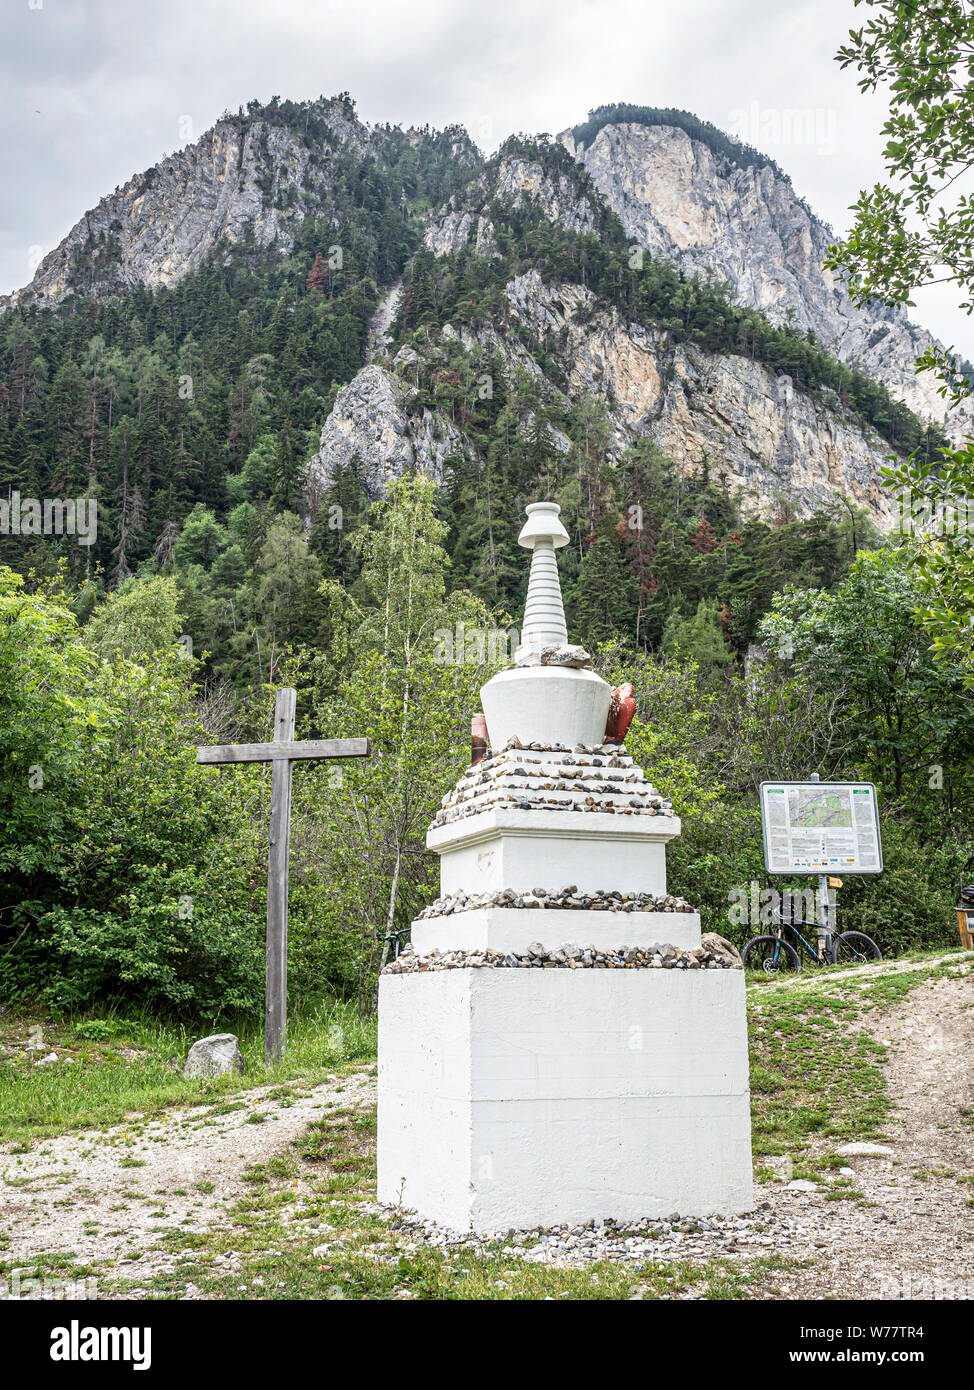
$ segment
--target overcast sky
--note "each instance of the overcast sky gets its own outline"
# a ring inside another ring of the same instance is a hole
[[[554,133],[585,118],[590,107],[617,101],[686,108],[765,150],[786,170],[814,210],[842,232],[857,192],[882,176],[880,130],[886,101],[860,95],[853,70],[840,71],[833,54],[864,13],[848,0],[473,0],[94,0],[5,0],[0,47],[5,137],[0,148],[0,293],[25,285],[39,256],[54,247],[81,215],[118,184],[204,132],[225,109],[275,95],[300,100],[349,90],[367,122],[465,124],[482,149],[491,150],[513,131]],[[944,286],[927,291],[912,316],[969,357],[974,357],[974,321],[957,311],[957,294]]]

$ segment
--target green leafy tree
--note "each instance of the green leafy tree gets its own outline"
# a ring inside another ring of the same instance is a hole
[[[729,666],[733,655],[724,638],[716,601],[701,599],[693,616],[688,618],[673,614],[667,621],[661,645],[662,651],[676,661],[693,662],[704,672],[712,673]]]
[[[607,519],[601,526],[593,542],[586,550],[579,569],[577,579],[570,590],[568,607],[571,631],[576,634],[578,639],[591,648],[619,636],[633,637],[638,603],[637,585],[622,553],[615,529]]]
[[[931,283],[955,284],[966,312],[974,311],[974,198],[958,185],[974,157],[974,105],[971,86],[974,67],[974,12],[966,0],[919,5],[912,0],[854,0],[869,7],[870,18],[837,53],[840,65],[857,67],[863,92],[887,91],[891,108],[884,127],[887,180],[860,194],[853,229],[842,244],[831,247],[827,265],[843,274],[854,300],[862,305],[877,299],[893,305],[912,306],[915,290]],[[969,510],[974,496],[974,444],[944,451],[943,463],[925,451],[888,471],[885,479],[897,492],[908,519],[904,545],[919,570],[922,588],[918,607],[939,654],[964,663],[969,679],[974,680],[974,557]],[[951,349],[930,345],[917,360],[917,370],[934,370],[941,378],[943,394],[955,403],[971,395],[974,375]],[[915,510],[935,517],[945,506],[954,513],[962,507],[966,521],[960,527],[929,523],[917,529],[913,524]]]
[[[197,504],[186,520],[174,548],[174,557],[178,565],[198,564],[207,569],[211,568],[228,542],[228,534],[225,528],[218,523],[212,511],[201,504]]]
[[[368,735],[375,751],[372,759],[343,767],[337,786],[326,769],[307,779],[317,794],[318,820],[326,826],[327,879],[335,884],[346,932],[357,940],[360,999],[372,1007],[375,971],[388,954],[387,933],[405,926],[436,890],[436,865],[425,849],[425,833],[442,795],[469,762],[469,720],[478,707],[478,690],[492,669],[485,639],[491,620],[483,603],[462,591],[446,592],[447,558],[441,544],[447,529],[434,514],[434,484],[423,477],[399,480],[372,509],[372,524],[352,537],[363,562],[354,595],[330,579],[321,588],[332,609],[331,643],[318,659],[317,725],[330,736]]]
[[[196,765],[192,745],[204,736],[195,716],[188,678],[191,665],[175,646],[182,621],[173,601],[173,580],[161,579],[117,593],[84,632],[58,596],[26,595],[18,577],[0,570],[0,998],[38,1000],[51,1008],[78,1008],[111,998],[181,1016],[221,1017],[259,1008],[261,989],[259,838],[238,783]],[[110,640],[113,626],[125,635]]]
[[[916,580],[901,558],[889,550],[860,553],[846,579],[831,591],[787,589],[772,600],[772,610],[760,627],[761,640],[793,662],[795,671],[812,687],[837,693],[846,761],[886,784],[890,794],[900,799],[909,789],[913,801],[931,799],[941,813],[957,792],[955,777],[965,786],[974,734],[974,701],[954,667],[935,661],[915,614],[918,598]],[[930,783],[934,767],[943,774]]]
[[[177,584],[173,577],[159,577],[145,581],[131,579],[111,594],[92,616],[84,632],[85,643],[91,650],[107,660],[118,658],[134,661],[165,651],[174,651],[180,635],[177,604]]]

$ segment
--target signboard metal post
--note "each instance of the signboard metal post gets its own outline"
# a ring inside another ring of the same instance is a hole
[[[817,947],[819,959],[823,958],[825,943],[828,938],[830,926],[829,909],[830,911],[828,876],[820,873],[818,880],[819,911],[818,915],[819,929],[817,933]],[[813,773],[809,779],[817,784],[820,780],[819,774]]]

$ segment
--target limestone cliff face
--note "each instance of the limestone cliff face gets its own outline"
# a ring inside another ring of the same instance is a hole
[[[319,450],[309,463],[309,490],[325,485],[355,458],[363,485],[371,497],[382,495],[393,478],[418,471],[441,479],[444,459],[452,453],[465,453],[470,447],[456,428],[438,412],[412,408],[416,390],[405,378],[417,354],[398,353],[395,364],[401,375],[373,362],[362,369],[338,395],[322,430]]]
[[[665,335],[624,319],[613,307],[600,307],[591,292],[575,284],[545,284],[534,270],[509,282],[504,292],[513,315],[534,339],[559,334],[571,401],[589,393],[608,402],[614,427],[613,456],[640,437],[651,437],[678,466],[697,471],[704,465],[738,491],[745,513],[771,515],[782,501],[804,516],[846,498],[867,509],[882,525],[888,510],[876,477],[889,452],[883,440],[843,413],[837,403],[817,402],[794,389],[791,382],[742,357],[720,356],[669,343]],[[458,451],[474,454],[474,445],[437,411],[410,412],[409,402],[420,359],[413,349],[403,349],[388,369],[371,364],[340,394],[322,432],[321,447],[312,464],[312,479],[323,484],[357,452],[369,492],[382,492],[390,476],[417,468],[441,479],[445,458]],[[471,350],[499,353],[511,366],[530,371],[552,397],[561,391],[546,380],[518,335],[491,327],[458,332],[448,324],[426,355],[426,366],[437,366],[437,352],[455,339]],[[570,447],[564,437],[551,441],[559,451]]]
[[[425,245],[438,256],[454,253],[471,242],[479,255],[497,254],[493,239],[493,227],[484,210],[489,199],[499,198],[516,210],[526,202],[533,204],[547,220],[562,223],[570,232],[597,234],[598,226],[597,212],[589,199],[579,192],[574,182],[563,174],[556,177],[544,171],[539,164],[518,154],[502,157],[496,170],[479,180],[476,193],[468,196],[465,201],[482,202],[484,209],[477,211],[457,207],[457,197],[453,197],[445,210],[433,218],[425,234]]]
[[[171,286],[195,268],[221,238],[237,243],[251,228],[257,245],[265,246],[276,239],[284,251],[291,247],[294,230],[308,212],[314,212],[328,183],[327,153],[349,143],[360,149],[367,146],[371,134],[364,125],[347,117],[340,101],[316,104],[334,135],[333,146],[317,146],[316,159],[295,131],[259,119],[247,122],[238,117],[225,118],[196,142],[133,178],[82,218],[60,244],[42,260],[32,281],[22,290],[0,300],[0,311],[18,301],[49,305],[76,288],[102,296],[138,286]]]
[[[477,215],[465,210],[457,210],[452,204],[428,226],[424,234],[424,245],[437,256],[453,254],[472,242],[478,253],[484,255],[495,254],[493,242],[493,227],[486,215]]]
[[[774,322],[790,321],[801,330],[809,330],[836,355],[882,383],[921,416],[943,422],[948,412],[932,377],[916,378],[912,364],[932,338],[910,322],[903,311],[880,306],[858,310],[833,275],[821,266],[833,234],[797,197],[789,182],[771,168],[740,168],[676,128],[635,124],[605,125],[587,147],[578,147],[570,131],[558,137],[584,167],[634,243],[688,271],[728,281],[737,300],[760,309]],[[956,435],[974,427],[974,410],[967,408],[949,418],[948,429]]]
[[[674,462],[694,470],[706,464],[714,475],[726,474],[731,486],[740,489],[745,511],[768,512],[782,499],[804,515],[845,496],[882,518],[886,507],[875,474],[890,452],[883,440],[831,404],[818,403],[794,388],[789,376],[776,376],[760,364],[742,357],[709,354],[684,345],[668,346],[665,336],[623,319],[613,308],[591,311],[595,297],[577,285],[545,286],[533,272],[508,285],[506,294],[516,313],[536,332],[567,330],[571,394],[593,393],[610,401],[617,426],[617,446],[623,447],[639,435],[649,435]],[[586,309],[581,326],[576,320],[580,309]]]
[[[597,233],[597,217],[591,201],[580,193],[574,181],[562,174],[557,177],[546,173],[539,164],[518,155],[501,160],[493,191],[495,195],[508,201],[516,208],[526,201],[534,203],[549,221],[562,223],[570,232],[580,233]]]

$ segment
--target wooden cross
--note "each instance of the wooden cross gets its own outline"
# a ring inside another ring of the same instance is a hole
[[[271,762],[272,767],[267,902],[265,1022],[265,1060],[268,1065],[281,1059],[286,1047],[287,927],[291,791],[291,764],[293,760],[370,756],[368,738],[294,741],[296,698],[295,689],[279,689],[276,695],[273,743],[210,746],[196,747],[196,762],[210,764],[257,762]]]

